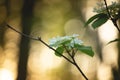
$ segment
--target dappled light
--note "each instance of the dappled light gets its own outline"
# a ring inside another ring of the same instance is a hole
[[[111,21],[108,21],[108,22],[103,25],[103,26],[98,29],[99,33],[98,34],[101,40],[103,40],[103,44],[105,45],[112,40],[116,38],[117,38],[117,34],[115,33],[117,33],[117,29],[116,29]]]
[[[34,0],[32,3],[32,0],[22,0],[18,2],[18,0],[0,0],[0,13],[1,11],[0,18],[0,80],[85,80],[85,79],[78,68],[74,63],[75,60],[77,64],[86,76],[87,76],[88,80],[115,80],[117,72],[119,73],[120,64],[119,62],[120,58],[119,53],[119,49],[118,45],[119,41],[108,44],[111,41],[118,38],[119,34],[118,30],[116,28],[111,20],[109,20],[104,24],[99,27],[94,29],[90,23],[85,28],[85,22],[92,16],[97,14],[93,12],[93,8],[96,7],[98,1],[100,2],[104,2],[104,0],[49,0]],[[59,47],[55,48],[56,44],[53,46],[53,50],[50,46],[50,38],[60,37],[67,36],[66,40],[68,39],[68,42],[60,41],[60,43],[57,43],[57,47],[59,44]],[[54,49],[60,48],[63,47],[66,49],[62,51],[65,53],[61,55],[59,54],[55,55]],[[73,39],[74,47],[68,43],[72,42],[73,37],[67,38],[73,35],[74,34],[78,34],[78,36],[75,43]],[[110,3],[111,5],[111,1],[120,1],[118,0],[106,0],[109,6]],[[79,44],[81,45],[76,44],[79,39],[84,42]],[[43,40],[49,46],[44,45],[41,40]],[[8,27],[5,23],[5,26],[3,22],[5,22],[13,28]],[[67,57],[70,61],[64,58],[63,56]],[[82,47],[81,52],[78,47]],[[88,54],[91,52],[93,54]],[[97,19],[96,18],[93,22]]]
[[[113,80],[112,71],[111,67],[109,65],[105,64],[101,64],[98,68],[98,75],[97,75],[99,80]]]
[[[14,80],[15,79],[13,73],[10,71],[4,68],[0,68],[0,80]]]

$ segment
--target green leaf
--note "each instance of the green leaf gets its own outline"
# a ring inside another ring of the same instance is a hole
[[[86,27],[87,26],[96,19],[101,17],[107,14],[99,13],[101,14],[97,14],[92,17],[88,19],[84,26]]]
[[[94,51],[93,53],[92,47],[88,46],[79,45],[78,44],[77,49],[86,54],[92,57],[94,56]]]
[[[59,47],[55,50],[58,52],[55,52],[55,55],[61,57],[64,51],[64,49],[61,45],[61,47]]]
[[[109,44],[115,42],[120,41],[120,39],[115,39],[111,41],[107,44]]]
[[[101,16],[96,20],[92,23],[92,26],[94,29],[100,27],[102,25],[109,19],[107,15],[105,14],[102,16]]]

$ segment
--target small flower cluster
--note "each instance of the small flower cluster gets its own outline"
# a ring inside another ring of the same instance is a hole
[[[117,19],[120,18],[120,3],[114,2],[112,2],[112,4],[108,6],[108,9],[110,14],[113,19]],[[97,8],[96,6],[93,10],[93,12],[100,13],[108,14],[107,9],[106,11],[106,7],[104,3],[97,3]]]
[[[68,36],[60,37],[59,36],[51,39],[50,42],[50,46],[54,47],[58,47],[62,45],[64,45],[70,47],[74,47],[76,43],[77,44],[81,45],[83,42],[76,37],[80,36],[77,34],[73,34],[72,36]]]
[[[76,52],[79,51],[80,51],[92,57],[94,56],[94,53],[91,47],[89,46],[85,46],[83,45],[83,41],[79,39],[78,38],[79,35],[78,34],[74,34],[70,36],[57,37],[53,38],[49,41],[50,45],[48,46],[56,48],[55,49],[55,55],[60,57],[63,56],[65,55],[63,55],[64,51],[67,53],[69,54],[67,55],[71,55],[69,56],[74,57]]]

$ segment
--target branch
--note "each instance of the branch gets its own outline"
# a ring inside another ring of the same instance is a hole
[[[63,45],[66,51],[73,61],[73,65],[76,66],[76,67],[78,70],[86,80],[88,80],[87,76],[85,75],[81,69],[76,62],[75,58],[74,55],[75,57],[75,52],[73,48],[72,49],[71,54],[70,51],[65,47],[67,46]]]
[[[46,43],[39,37],[35,38],[37,37],[33,37],[31,36],[26,34],[19,31],[7,24],[6,25],[7,27],[18,33],[23,36],[33,40],[39,41],[49,48],[52,49],[52,50],[60,55],[66,60],[75,66],[76,66],[76,67],[85,79],[88,80],[88,79],[84,73],[82,71],[76,62],[74,58],[74,56],[75,55],[71,55],[67,49],[68,48],[65,48],[67,52],[72,59],[74,61],[72,61],[68,58],[54,49],[54,48],[51,47]],[[73,54],[73,52],[71,53]],[[74,52],[74,54],[75,54],[75,53]]]
[[[64,44],[63,46],[70,57],[72,57],[71,53],[70,52],[66,47]]]
[[[85,75],[81,69],[76,62],[76,59],[75,61],[74,56],[72,59],[74,63],[74,64],[79,71],[86,80],[88,80],[87,76]]]
[[[46,43],[39,37],[36,38],[26,34],[19,31],[7,24],[6,25],[7,27],[18,33],[23,36],[33,40],[39,41],[45,45],[49,48],[52,49],[52,50],[60,55],[69,62],[73,64],[74,63],[65,56],[60,53],[53,48],[51,47]]]
[[[115,27],[116,27],[120,34],[120,30],[118,25],[117,24],[116,19],[113,19],[109,11],[108,6],[106,0],[104,0],[104,1],[108,15],[113,23]]]

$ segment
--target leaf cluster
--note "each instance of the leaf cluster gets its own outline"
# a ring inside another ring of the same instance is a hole
[[[65,51],[69,54],[73,56],[74,56],[77,51],[80,51],[90,56],[94,56],[94,53],[91,47],[89,46],[85,46],[83,45],[83,41],[77,38],[79,35],[75,34],[71,35],[73,36],[68,36],[60,37],[52,38],[50,41],[50,46],[55,48],[56,50],[55,55],[58,56],[62,56]]]
[[[120,3],[114,2],[112,2],[112,4],[108,6],[102,3],[98,3],[98,5],[97,3],[98,7],[95,7],[93,11],[97,13],[97,14],[88,19],[86,23],[85,22],[85,27],[89,25],[90,23],[91,25],[94,29],[95,29],[99,27],[105,23],[110,19],[111,19],[111,20],[116,28],[117,28],[120,33],[120,30],[117,24],[117,20],[119,20],[120,18]],[[112,42],[120,41],[120,39],[115,39],[111,41],[107,44],[113,43]]]
[[[98,6],[98,8],[95,7],[93,11],[97,13],[97,14],[88,19],[86,23],[85,22],[85,26],[88,26],[91,22],[91,26],[95,29],[99,27],[109,20],[111,18],[116,21],[119,19],[120,19],[120,3],[112,2],[112,4],[108,6],[107,7],[106,9],[105,4],[101,3],[97,4]],[[108,11],[107,10],[108,7]],[[109,13],[107,12],[109,11]]]

